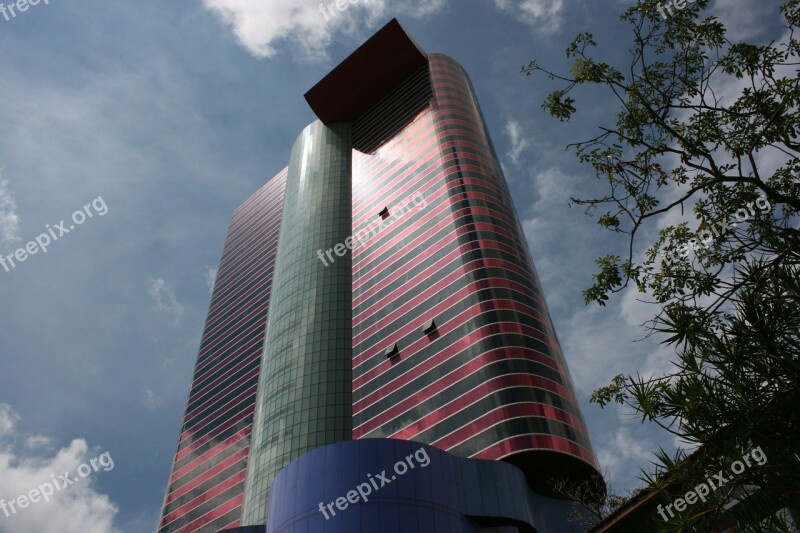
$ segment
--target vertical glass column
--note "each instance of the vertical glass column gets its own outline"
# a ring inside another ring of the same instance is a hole
[[[274,275],[272,299],[268,317],[245,490],[243,525],[265,524],[270,486],[277,472],[292,460],[317,447],[352,438],[352,273],[350,252],[346,248],[347,240],[352,234],[352,132],[350,123],[325,125],[318,120],[304,129],[292,148],[286,188],[285,201]]]

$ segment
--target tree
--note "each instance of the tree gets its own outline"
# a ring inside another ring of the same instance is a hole
[[[577,481],[569,476],[556,478],[550,483],[554,495],[575,502],[567,517],[570,522],[579,524],[588,528],[611,514],[625,502],[628,498],[634,496],[630,491],[626,497],[611,490],[607,486],[606,481],[609,477],[608,471],[604,471],[602,476],[591,476]]]
[[[604,407],[613,402],[623,404],[698,449],[690,462],[682,450],[674,456],[658,452],[655,473],[644,477],[655,488],[667,489],[677,498],[700,479],[724,469],[758,445],[768,459],[764,465],[748,468],[706,499],[671,518],[664,527],[690,526],[703,530],[722,520],[731,501],[741,502],[733,511],[742,528],[761,531],[765,517],[776,527],[789,527],[773,514],[784,508],[796,509],[800,498],[800,316],[800,232],[797,227],[800,202],[799,78],[800,41],[794,36],[800,22],[800,0],[787,0],[779,10],[786,29],[781,39],[764,44],[729,41],[724,25],[707,11],[709,0],[698,0],[668,14],[658,0],[639,0],[620,17],[633,30],[630,64],[621,69],[593,58],[598,49],[592,34],[580,33],[565,52],[572,64],[569,74],[557,74],[533,62],[521,69],[527,76],[542,72],[563,86],[546,96],[542,109],[564,123],[577,113],[577,87],[593,88],[612,98],[620,108],[614,125],[601,127],[597,137],[571,144],[581,162],[591,165],[607,193],[595,198],[572,198],[572,202],[599,216],[597,222],[626,241],[627,257],[610,254],[599,258],[593,285],[583,292],[586,302],[604,306],[611,296],[632,286],[653,300],[655,317],[644,325],[648,335],[661,335],[662,343],[676,348],[676,359],[669,374],[647,378],[622,374],[593,394],[592,401]],[[679,211],[685,222],[662,229],[654,242],[640,243],[643,230],[670,211]]]

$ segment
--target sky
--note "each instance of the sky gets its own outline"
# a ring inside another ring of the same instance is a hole
[[[567,125],[543,113],[539,103],[556,85],[542,76],[524,77],[519,68],[533,59],[563,73],[569,68],[563,51],[580,31],[594,33],[601,57],[617,66],[627,65],[631,33],[618,19],[631,0],[359,0],[332,16],[321,13],[319,1],[291,0],[46,0],[0,20],[0,253],[13,259],[0,268],[0,499],[11,500],[66,472],[85,474],[79,481],[7,518],[0,512],[0,533],[149,532],[156,528],[214,279],[232,211],[287,163],[292,141],[314,117],[302,95],[374,32],[395,16],[425,50],[450,55],[470,72],[536,263],[598,457],[614,489],[623,493],[641,484],[636,477],[658,447],[674,448],[675,439],[617,407],[602,409],[588,401],[592,391],[619,373],[655,374],[668,368],[674,353],[645,336],[641,324],[656,311],[633,290],[617,296],[604,308],[584,304],[581,291],[590,285],[596,257],[622,252],[624,243],[568,202],[571,196],[589,196],[601,190],[591,168],[579,164],[567,144],[594,136],[601,124],[614,124],[615,107],[605,96],[582,90],[580,113]],[[780,34],[775,0],[713,0],[711,9],[727,24],[731,38],[767,41]],[[37,252],[13,257],[15,251],[28,246]],[[643,243],[655,236],[656,226],[645,231]]]

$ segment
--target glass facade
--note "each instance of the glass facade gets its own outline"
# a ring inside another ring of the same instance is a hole
[[[285,170],[274,177],[235,211],[230,224],[211,300],[171,475],[169,480],[158,533],[204,531],[213,532],[239,524],[261,358],[283,207],[283,196],[287,174]]]
[[[353,438],[401,438],[428,443],[462,457],[508,460],[520,465],[532,476],[548,473],[592,472],[597,463],[524,235],[471,85],[462,67],[445,55],[429,55],[432,103],[398,134],[371,154],[354,152],[353,222],[356,235],[370,225],[383,205],[391,211],[416,194],[425,202],[353,251]],[[388,346],[398,346],[398,356],[388,359],[382,355]],[[423,328],[433,320],[437,327],[433,334],[424,334]]]
[[[243,522],[248,525],[264,523],[269,490],[273,477],[290,461],[318,446],[352,438],[351,414],[352,309],[351,259],[348,252],[325,257],[324,252],[341,244],[340,251],[351,234],[351,126],[347,124],[325,125],[318,121],[304,129],[291,152],[282,225],[276,263],[272,305],[270,310],[247,479]],[[319,257],[317,250],[323,250],[327,266]]]

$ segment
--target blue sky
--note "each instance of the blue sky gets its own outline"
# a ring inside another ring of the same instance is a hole
[[[0,17],[0,253],[7,256],[63,220],[76,227],[7,272],[0,266],[0,497],[9,500],[107,451],[113,457],[114,469],[98,470],[48,503],[38,502],[9,519],[0,514],[0,532],[148,532],[156,526],[210,295],[209,291],[232,210],[287,163],[291,142],[314,117],[301,96],[343,58],[392,17],[397,17],[426,50],[448,54],[463,64],[472,77],[534,255],[599,458],[619,491],[635,488],[638,469],[647,466],[651,449],[675,445],[670,437],[614,408],[603,411],[587,402],[590,392],[620,372],[656,372],[667,367],[671,355],[651,340],[643,342],[640,324],[654,312],[632,292],[616,297],[605,310],[583,304],[581,290],[589,286],[596,256],[621,250],[622,243],[605,234],[581,209],[568,207],[569,196],[589,195],[599,187],[590,168],[580,166],[565,146],[614,121],[611,101],[584,92],[582,112],[567,126],[547,117],[538,105],[553,85],[542,77],[527,78],[519,74],[520,66],[535,58],[543,64],[566,70],[564,49],[579,31],[594,32],[606,60],[625,66],[630,33],[616,19],[630,0],[360,0],[328,21],[320,12],[318,0],[202,0],[162,1],[44,0],[8,21]],[[712,6],[736,38],[763,40],[778,34],[775,0],[716,0]],[[108,210],[76,226],[69,217],[99,197]]]

